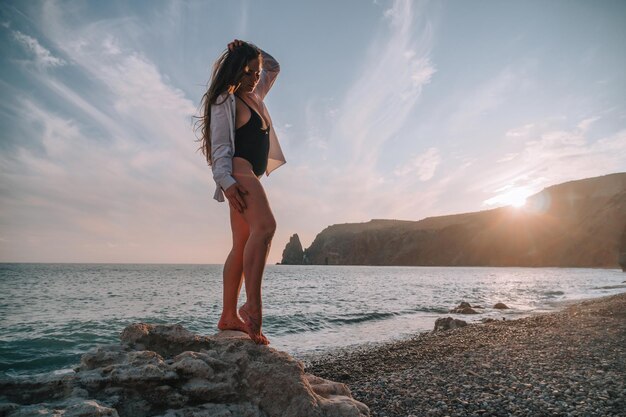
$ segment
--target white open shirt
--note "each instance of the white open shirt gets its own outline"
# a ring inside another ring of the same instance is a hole
[[[212,164],[213,178],[216,184],[214,199],[220,202],[225,201],[223,190],[227,189],[236,182],[232,175],[232,161],[235,145],[235,123],[236,107],[235,96],[227,91],[219,96],[216,104],[211,104],[211,116],[210,127]],[[274,58],[262,50],[263,66],[260,78],[254,91],[258,98],[258,102],[262,104],[264,112],[269,118],[268,122],[270,127],[268,163],[266,170],[266,175],[287,162],[283,154],[269,114],[263,100],[271,88],[280,70],[280,66]]]

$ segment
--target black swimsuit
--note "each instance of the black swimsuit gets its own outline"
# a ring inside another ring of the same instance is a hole
[[[235,131],[235,148],[234,157],[240,157],[246,159],[252,166],[253,171],[257,177],[261,175],[266,171],[268,161],[269,145],[269,126],[264,130],[262,127],[262,120],[258,113],[251,108],[244,100],[240,99],[250,108],[251,116],[249,120]]]

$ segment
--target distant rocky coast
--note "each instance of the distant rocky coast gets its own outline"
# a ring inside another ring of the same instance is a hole
[[[618,173],[604,176],[569,182],[549,187],[529,198],[524,208],[504,207],[485,211],[427,218],[417,221],[378,219],[363,223],[348,223],[331,225],[318,234],[310,246],[304,250],[297,234],[292,236],[283,253],[281,264],[347,265],[454,266],[586,267],[609,268],[626,268],[626,173]]]

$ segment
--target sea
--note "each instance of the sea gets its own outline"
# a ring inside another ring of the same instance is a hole
[[[555,311],[572,301],[626,292],[626,274],[616,269],[453,267],[306,266],[267,265],[262,284],[263,310],[263,328],[273,347],[287,352],[299,359],[360,345],[372,345],[410,337],[433,329],[435,320],[449,315],[448,311],[464,301],[485,307],[484,314],[456,316],[470,322],[488,318],[511,320],[535,313]],[[120,331],[132,323],[177,323],[194,332],[205,335],[215,334],[222,307],[222,265],[143,264],[15,264],[0,264],[0,378],[66,373],[79,364],[81,355],[101,345],[118,343]],[[497,311],[491,307],[499,301],[511,308]],[[246,301],[243,287],[239,305]]]

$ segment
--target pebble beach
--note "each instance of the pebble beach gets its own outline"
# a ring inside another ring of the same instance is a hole
[[[345,383],[355,399],[369,405],[372,416],[620,416],[626,415],[626,293],[566,304],[557,312],[537,314],[520,319],[474,324],[452,330],[422,333],[410,338],[380,345],[343,349],[305,359],[306,371],[328,379]]]

